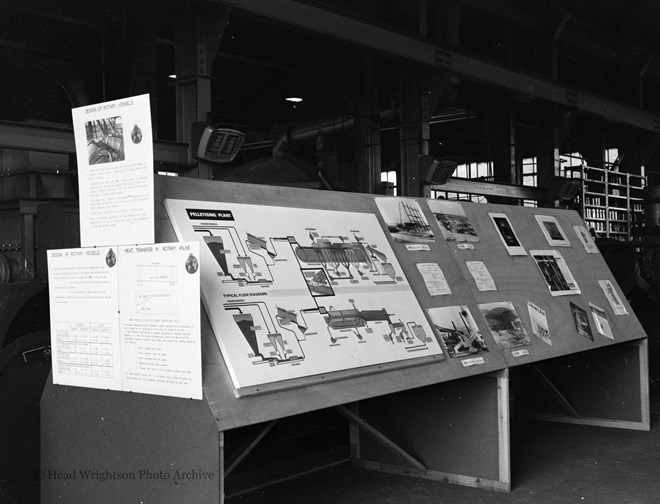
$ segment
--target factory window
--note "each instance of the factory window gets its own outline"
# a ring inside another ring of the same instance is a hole
[[[171,176],[175,177],[178,176],[178,173],[174,172],[164,171],[158,171],[157,174],[160,175]]]
[[[615,164],[619,157],[619,153],[618,148],[610,148],[605,150],[605,167],[608,168],[612,167]]]
[[[522,161],[522,185],[527,186],[538,187],[537,168],[537,157],[532,157],[530,158],[524,158]],[[528,207],[534,207],[538,206],[536,200],[522,200],[522,205]]]
[[[383,194],[391,195],[396,196],[398,192],[397,181],[397,175],[396,171],[392,170],[387,172],[381,172],[381,186]]]
[[[487,182],[492,181],[493,173],[492,162],[473,162],[471,163],[459,164],[454,172],[452,178],[473,179]],[[473,194],[452,192],[437,190],[431,190],[431,198],[435,199],[439,198],[446,199],[486,203],[487,201],[484,196]]]
[[[560,155],[560,176],[571,178],[580,178],[580,173],[579,169],[583,166],[586,166],[586,161],[579,152],[573,152],[575,153],[564,154]]]

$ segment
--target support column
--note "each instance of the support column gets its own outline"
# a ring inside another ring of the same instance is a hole
[[[430,126],[429,95],[423,92],[423,81],[422,70],[415,68],[403,68],[401,73],[400,80],[401,99],[400,116],[400,195],[418,197],[423,195],[423,188],[420,177],[418,161],[420,156],[429,154]]]
[[[562,110],[553,104],[548,103],[543,105],[537,130],[536,144],[537,162],[537,187],[544,189],[551,189],[553,177],[560,175],[560,149],[564,141],[570,132],[577,116],[577,112],[573,110]],[[553,206],[555,201],[540,201],[538,206]]]
[[[355,107],[355,162],[358,173],[358,187],[360,193],[376,193],[380,185],[381,157],[380,116],[378,79],[375,73],[374,57],[370,54],[364,54],[362,58],[364,73],[362,77],[362,84]]]
[[[129,25],[127,32],[130,37],[131,56],[130,67],[129,96],[149,94],[152,120],[152,130],[154,139],[158,138],[157,122],[158,112],[157,92],[156,57],[157,48],[156,37],[156,24],[154,14],[146,9],[137,9],[129,13],[128,20]]]
[[[212,96],[211,84],[213,64],[226,27],[228,25],[231,7],[221,4],[208,11],[199,8],[186,10],[177,28],[176,39],[178,49],[176,56],[176,72],[177,142],[190,143],[192,125],[197,122],[209,123],[211,119],[212,105]],[[200,163],[194,175],[199,178],[212,178],[212,169],[208,163]],[[193,163],[192,152],[195,146],[189,149],[189,162]]]
[[[493,96],[487,99],[485,116],[490,158],[493,164],[494,183],[521,185],[522,180],[521,171],[521,164],[516,156],[514,116],[511,102],[503,96]],[[517,204],[518,200],[507,198],[494,198],[489,202],[509,204]]]

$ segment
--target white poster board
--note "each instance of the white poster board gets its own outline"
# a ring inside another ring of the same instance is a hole
[[[199,240],[202,268],[201,288],[204,305],[238,395],[255,393],[309,382],[352,374],[411,364],[421,359],[442,359],[442,351],[405,278],[376,216],[371,214],[255,205],[166,199],[165,206],[178,238],[183,241]]]
[[[141,95],[118,100],[75,108],[72,112],[78,168],[80,207],[80,233],[82,246],[100,246],[118,243],[131,244],[154,243],[153,146],[149,95]]]
[[[52,361],[54,383],[94,388],[118,390],[197,399],[202,399],[199,285],[199,244],[194,242],[137,246],[113,246],[48,251]]]

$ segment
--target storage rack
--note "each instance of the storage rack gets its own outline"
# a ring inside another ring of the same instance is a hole
[[[580,196],[580,212],[587,226],[593,229],[599,237],[610,238],[629,242],[634,228],[643,222],[643,192],[647,184],[646,176],[614,171],[606,169],[586,166],[582,166],[565,169],[572,178],[579,178],[583,181]]]

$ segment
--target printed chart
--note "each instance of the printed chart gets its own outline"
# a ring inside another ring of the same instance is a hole
[[[442,351],[402,272],[376,217],[372,214],[166,199],[165,204],[179,240],[198,240],[201,244],[202,298],[219,344],[238,393],[255,393],[262,385],[350,370],[373,370],[370,366],[410,365],[412,359],[442,359]]]

